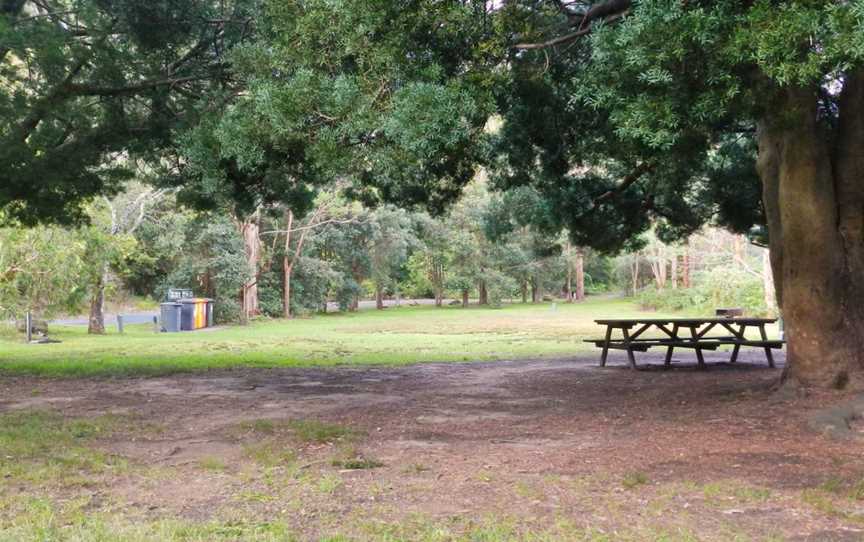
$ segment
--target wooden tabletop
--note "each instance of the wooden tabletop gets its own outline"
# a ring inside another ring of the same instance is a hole
[[[704,318],[633,318],[611,319],[601,319],[595,320],[595,323],[603,325],[616,324],[694,324],[727,323],[743,324],[747,325],[756,324],[768,324],[776,322],[776,318],[727,317],[706,317]]]

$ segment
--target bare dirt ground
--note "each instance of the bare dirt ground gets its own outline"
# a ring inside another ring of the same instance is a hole
[[[432,364],[393,368],[285,369],[223,371],[143,379],[62,380],[5,378],[0,411],[53,408],[68,416],[127,415],[156,424],[148,430],[120,431],[97,442],[103,450],[126,457],[136,469],[85,488],[97,508],[107,502],[143,519],[172,516],[196,520],[230,517],[282,518],[310,539],[337,532],[375,538],[375,525],[415,523],[466,525],[484,518],[504,518],[525,531],[559,525],[632,540],[662,538],[664,532],[707,540],[864,540],[864,501],[857,500],[864,471],[864,438],[831,439],[808,428],[808,422],[818,411],[851,398],[837,394],[776,393],[770,390],[780,371],[767,369],[759,353],[745,354],[737,365],[713,364],[707,372],[683,365],[667,372],[656,366],[635,372],[626,368],[621,357],[610,356],[610,366],[598,369],[595,356],[569,360]],[[317,420],[346,426],[359,433],[348,454],[378,460],[382,467],[352,470],[333,465],[331,459],[344,452],[345,443],[299,442],[266,424],[255,430],[254,420]],[[639,360],[659,360],[648,353]]]

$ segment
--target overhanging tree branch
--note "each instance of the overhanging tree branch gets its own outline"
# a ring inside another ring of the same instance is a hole
[[[654,164],[646,162],[639,165],[629,174],[622,179],[620,183],[613,188],[594,198],[593,202],[595,207],[602,203],[611,199],[628,188],[641,178],[645,174],[650,172],[655,168]]]
[[[513,48],[522,50],[543,49],[569,43],[590,33],[594,22],[599,21],[609,23],[621,19],[629,13],[633,0],[608,0],[593,6],[581,14],[567,12],[560,1],[555,2],[559,9],[564,10],[565,14],[571,22],[578,20],[578,25],[575,31],[541,42],[518,43]]]

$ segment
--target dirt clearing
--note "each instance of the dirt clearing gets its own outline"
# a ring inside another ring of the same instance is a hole
[[[685,540],[864,540],[864,440],[828,438],[807,427],[814,414],[851,397],[771,392],[780,371],[769,370],[754,352],[735,365],[713,364],[707,372],[688,367],[629,371],[620,357],[610,356],[610,366],[598,369],[595,356],[569,360],[419,365],[395,368],[277,369],[222,371],[156,378],[71,380],[5,378],[0,408],[4,413],[57,410],[67,419],[114,415],[121,423],[91,444],[107,456],[121,458],[129,466],[76,484],[7,480],[3,494],[30,492],[58,501],[84,500],[88,511],[117,513],[134,522],[176,518],[186,521],[283,521],[304,540],[340,535],[363,539],[416,539],[435,529],[458,534],[482,523],[509,524],[511,533],[548,533],[580,539]]]

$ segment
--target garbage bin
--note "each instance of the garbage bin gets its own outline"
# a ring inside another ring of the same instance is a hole
[[[162,303],[160,306],[161,312],[160,316],[161,328],[162,332],[177,332],[181,331],[181,315],[182,305],[179,303],[175,303]]]
[[[182,299],[180,302],[182,306],[181,325],[181,330],[194,330],[203,328],[208,326],[208,312],[207,307],[210,300],[206,298],[191,298],[189,299]]]

